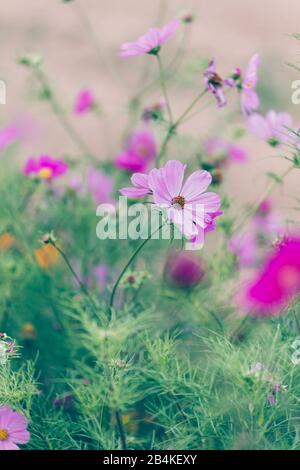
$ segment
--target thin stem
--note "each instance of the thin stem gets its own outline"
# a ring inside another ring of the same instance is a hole
[[[126,435],[125,430],[123,425],[121,416],[119,410],[115,411],[115,416],[118,429],[122,445],[122,450],[127,450]]]
[[[166,101],[166,103],[170,124],[172,124],[173,120],[171,107],[170,105],[170,101],[168,95],[167,89],[164,77],[164,72],[162,62],[159,53],[156,54],[156,55],[158,62],[159,67],[159,71],[160,81],[164,97]]]
[[[113,65],[110,61],[108,61],[106,57],[102,47],[101,47],[97,36],[89,18],[85,11],[85,9],[81,6],[79,2],[75,1],[76,2],[72,2],[73,7],[77,12],[82,24],[83,28],[87,33],[95,49],[99,63],[101,67],[105,66],[108,70],[118,82],[125,86],[124,81]]]
[[[159,164],[162,157],[164,156],[169,142],[176,130],[176,126],[174,125],[170,125],[168,129],[167,133],[164,140],[163,139],[162,145],[157,157],[156,161],[157,165]]]
[[[175,123],[175,125],[176,127],[180,125],[180,124],[189,113],[203,96],[206,94],[207,90],[205,88],[192,102],[184,112],[178,119]]]
[[[109,303],[110,310],[113,306],[115,295],[118,287],[124,275],[136,257],[146,244],[149,240],[151,240],[152,236],[160,230],[164,224],[161,224],[158,229],[153,232],[150,236],[141,243],[132,255],[127,263],[121,272],[118,278],[113,287]]]
[[[96,307],[94,301],[85,285],[76,273],[71,264],[67,256],[62,249],[58,246],[57,246],[55,242],[50,240],[49,242],[56,250],[61,256],[65,262],[72,275],[78,284],[82,291],[88,299],[95,310]]]
[[[65,130],[70,137],[75,143],[79,148],[82,153],[88,155],[92,156],[92,153],[81,138],[69,121],[66,116],[57,100],[54,95],[51,87],[44,73],[37,67],[33,67],[32,69],[35,77],[41,85],[43,89],[49,93],[49,102],[54,113]]]
[[[253,206],[245,215],[242,219],[233,230],[233,233],[240,229],[249,218],[256,213],[259,208],[261,204],[266,198],[270,196],[277,185],[279,181],[274,179],[269,185],[266,190],[263,194]],[[282,182],[287,175],[294,169],[294,165],[290,167],[282,174],[280,178],[280,182]]]

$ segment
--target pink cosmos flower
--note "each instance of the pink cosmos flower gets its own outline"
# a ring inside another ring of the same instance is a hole
[[[243,163],[248,160],[248,154],[246,150],[239,146],[231,142],[221,138],[215,137],[216,138],[211,138],[207,140],[204,144],[204,151],[211,157],[215,160],[223,162],[232,161],[232,162]]]
[[[145,171],[156,157],[157,152],[157,148],[155,138],[153,133],[148,129],[143,129],[137,131],[132,134],[128,140],[127,145],[125,151],[117,155],[115,162],[117,168],[131,172],[140,172]]]
[[[113,194],[113,180],[107,175],[99,170],[97,170],[94,168],[89,168],[88,172],[87,181],[87,190],[92,196],[94,201],[97,205],[101,203],[113,203],[112,192]]]
[[[19,447],[15,444],[25,444],[30,440],[30,435],[27,429],[27,420],[24,416],[19,413],[14,411],[8,406],[0,406],[0,450],[19,450]]]
[[[289,129],[293,128],[292,127],[292,121],[291,116],[287,113],[277,113],[274,111],[268,111],[265,117],[257,113],[254,113],[249,116],[247,122],[249,130],[258,138],[264,140],[272,146],[276,147],[287,142],[290,138]]]
[[[235,82],[233,78],[222,79],[216,71],[216,66],[214,57],[212,58],[207,68],[204,73],[204,82],[207,90],[214,95],[217,101],[218,107],[224,107],[227,103],[224,92],[224,85],[225,85],[231,88],[235,87]]]
[[[246,230],[242,233],[234,235],[229,241],[228,245],[230,250],[237,258],[238,264],[242,267],[248,268],[257,266],[261,264],[263,260],[262,251],[269,247],[284,237],[285,230],[285,226],[279,213],[273,206],[272,201],[267,199],[262,202],[254,215],[247,225]]]
[[[201,282],[205,274],[205,272],[199,257],[192,252],[182,251],[172,253],[168,260],[166,265],[165,272],[169,280],[176,285],[182,288],[190,288],[194,287]]]
[[[220,213],[220,198],[216,193],[210,192],[205,192],[212,180],[211,176],[207,171],[197,170],[189,176],[184,184],[183,183],[186,166],[176,160],[169,160],[165,166],[159,169],[154,168],[148,175],[133,175],[132,181],[135,188],[122,188],[121,193],[129,197],[142,197],[148,194],[152,194],[154,202],[160,209],[165,209],[168,221],[174,224],[187,239],[198,245],[202,245],[204,241],[204,236],[205,230],[214,229],[213,221]]]
[[[150,28],[147,33],[137,39],[135,42],[122,44],[120,50],[119,55],[123,57],[137,56],[147,54],[157,54],[162,46],[176,31],[180,24],[180,20],[175,20],[170,22],[161,28]]]
[[[80,92],[77,97],[74,108],[74,113],[77,114],[82,114],[92,109],[95,103],[94,97],[92,91],[88,89],[87,89],[80,91]]]
[[[241,299],[244,307],[253,314],[260,316],[271,316],[279,314],[300,291],[300,237],[292,237],[282,242],[275,250],[267,260],[261,270],[251,282],[247,285],[242,293]]]
[[[260,58],[258,54],[254,54],[251,58],[247,66],[245,74],[242,78],[241,89],[241,107],[244,114],[248,115],[255,111],[259,108],[260,101],[255,89],[257,83],[257,79],[258,67],[260,63]]]
[[[68,171],[68,165],[62,160],[57,160],[50,156],[46,155],[42,155],[37,159],[29,159],[26,164],[23,170],[24,174],[28,176],[32,175],[36,176],[41,179],[48,181],[50,181],[63,175]]]

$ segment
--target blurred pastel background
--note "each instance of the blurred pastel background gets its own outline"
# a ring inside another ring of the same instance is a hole
[[[258,51],[261,56],[260,80],[258,90],[261,97],[263,111],[272,108],[278,111],[290,111],[296,124],[300,122],[300,107],[291,103],[291,82],[300,78],[300,73],[288,66],[287,62],[298,63],[300,51],[299,42],[290,36],[299,30],[300,6],[299,0],[289,0],[278,2],[271,0],[244,2],[233,0],[210,2],[202,0],[109,0],[76,0],[65,3],[59,0],[2,0],[0,8],[0,46],[1,62],[0,77],[7,84],[7,105],[0,105],[0,123],[3,128],[18,119],[26,119],[34,131],[17,153],[21,162],[29,156],[47,152],[54,155],[75,154],[78,150],[50,111],[47,102],[32,101],[33,85],[27,69],[16,64],[16,57],[26,53],[40,53],[44,59],[44,69],[72,123],[99,160],[111,160],[120,149],[128,121],[127,114],[130,97],[157,77],[156,64],[151,57],[124,59],[117,56],[120,43],[133,40],[149,28],[186,14],[193,14],[194,22],[182,29],[164,48],[162,56],[166,64],[176,57],[178,72],[169,85],[171,99],[175,114],[181,113],[203,86],[202,72],[204,63],[212,56],[216,56],[219,72],[225,76],[237,66],[244,68],[252,54]],[[279,153],[248,134],[240,141],[250,154],[249,165],[231,165],[224,185],[239,202],[250,202],[267,184],[266,172],[271,171],[279,174],[285,169],[285,162],[277,157]],[[238,107],[238,97],[231,95],[228,108],[220,110],[213,106],[195,116],[180,129],[181,135],[192,135],[196,142],[223,132],[228,138],[239,123],[231,120],[231,112]],[[89,115],[79,118],[73,114],[74,99],[81,88],[92,88],[101,109],[101,116]],[[282,210],[290,207],[300,184],[292,173],[284,190],[278,190],[275,196]],[[157,84],[141,95],[141,103],[145,106],[162,96]],[[173,143],[169,153],[180,159],[185,145],[176,148]]]

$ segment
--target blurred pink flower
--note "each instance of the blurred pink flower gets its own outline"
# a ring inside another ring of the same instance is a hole
[[[239,266],[246,268],[254,266],[257,260],[258,249],[256,235],[254,231],[250,229],[247,229],[246,233],[236,235],[232,236],[228,243],[229,250],[236,256]]]
[[[101,171],[91,167],[88,171],[87,180],[87,190],[92,196],[94,201],[97,205],[101,203],[114,203],[112,196],[113,190],[113,179]]]
[[[246,150],[239,146],[231,142],[221,138],[215,137],[216,138],[211,138],[207,140],[204,144],[204,151],[211,157],[216,160],[225,162],[230,161],[240,163],[244,163],[248,158],[248,154]]]
[[[180,24],[180,20],[175,20],[170,22],[161,28],[150,28],[147,33],[139,37],[135,42],[122,44],[120,50],[119,55],[124,57],[137,56],[147,54],[157,54],[160,48],[176,31]]]
[[[235,87],[235,81],[231,78],[223,79],[217,74],[216,69],[215,60],[213,57],[204,73],[204,82],[207,90],[214,95],[217,101],[218,106],[221,107],[225,106],[227,103],[224,92],[224,85],[225,85],[231,88]]]
[[[165,271],[167,278],[173,283],[178,286],[182,288],[190,288],[194,287],[201,282],[205,274],[205,272],[201,262],[199,258],[195,253],[181,250],[183,251],[177,252],[173,252],[169,257],[166,264]]]
[[[254,54],[251,58],[247,66],[244,76],[242,77],[241,90],[241,107],[244,114],[248,115],[255,111],[259,108],[260,101],[255,89],[257,83],[257,79],[258,67],[260,63],[260,58],[258,54]]]
[[[102,263],[96,266],[93,271],[93,277],[96,285],[100,291],[104,290],[107,285],[109,272],[108,266]]]
[[[282,242],[269,257],[261,270],[252,281],[242,290],[241,298],[244,308],[254,315],[263,316],[271,316],[279,314],[300,291],[300,237],[292,237]]]
[[[27,420],[24,416],[19,413],[14,411],[8,406],[0,406],[0,450],[19,450],[19,447],[15,444],[25,444],[29,441],[30,435],[27,429]]]
[[[148,176],[143,175],[142,179],[134,179],[133,197],[139,197],[139,189],[145,190],[143,195],[147,194],[149,188],[152,193],[154,202],[158,206],[166,210],[168,220],[176,226],[184,236],[195,243],[203,244],[205,230],[213,229],[213,219],[219,214],[220,204],[220,197],[215,193],[209,192],[205,193],[212,180],[211,176],[207,171],[197,170],[189,176],[183,185],[183,180],[186,167],[187,166],[176,160],[169,160],[163,168],[151,170]],[[128,187],[120,191],[125,195],[131,195]]]
[[[50,156],[46,155],[42,155],[37,159],[29,159],[25,165],[23,170],[24,174],[28,176],[33,175],[37,176],[38,178],[43,179],[47,181],[50,181],[63,175],[68,171],[68,165],[62,160],[57,160]]]
[[[141,129],[143,130],[138,130],[133,133],[128,140],[125,151],[117,155],[115,162],[116,167],[130,172],[141,172],[146,170],[155,158],[157,153],[157,148],[155,138],[153,132],[148,129]]]
[[[80,175],[74,175],[69,183],[69,187],[74,191],[79,194],[85,195],[89,193],[92,197],[96,205],[103,203],[114,204],[114,200],[112,195],[113,191],[114,183],[112,178],[103,172],[93,167],[89,167],[87,173],[87,177],[85,181]]]
[[[276,147],[287,142],[291,137],[290,133],[290,129],[292,129],[292,121],[291,116],[287,113],[277,113],[271,110],[267,113],[265,117],[257,113],[255,113],[249,116],[247,122],[249,130],[258,138],[264,140],[272,146]]]
[[[143,121],[147,124],[148,123],[152,120],[156,120],[161,118],[164,110],[166,107],[166,98],[164,97],[160,97],[158,101],[153,103],[149,106],[146,107],[143,112],[142,117]]]
[[[250,219],[244,232],[235,235],[229,240],[228,244],[229,250],[236,256],[239,265],[246,268],[258,266],[263,261],[263,257],[261,251],[265,249],[284,237],[285,231],[285,226],[279,213],[273,207],[272,201],[266,198],[260,205],[254,216]]]
[[[74,110],[75,114],[82,114],[92,109],[95,103],[94,97],[92,92],[89,88],[84,90],[80,91],[76,99]]]
[[[14,142],[18,140],[20,136],[18,128],[14,126],[10,126],[0,130],[0,151],[2,151],[9,145]]]

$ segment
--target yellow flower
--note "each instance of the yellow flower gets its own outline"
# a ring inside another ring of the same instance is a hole
[[[27,340],[35,339],[36,335],[36,330],[33,324],[31,323],[26,323],[22,326],[21,333],[23,338]]]
[[[46,270],[51,268],[57,264],[59,259],[59,254],[53,245],[49,244],[46,244],[36,250],[35,251],[35,256],[38,264],[41,268]]]
[[[0,235],[0,250],[4,250],[3,251],[10,249],[13,245],[15,241],[15,240],[14,236],[7,232],[6,232]]]

